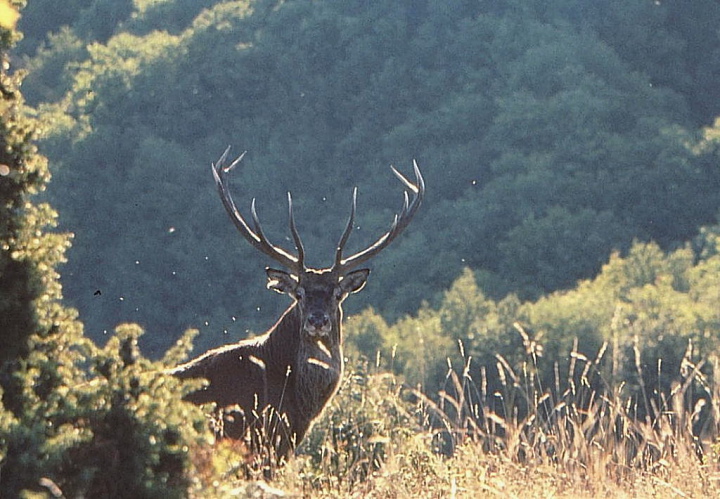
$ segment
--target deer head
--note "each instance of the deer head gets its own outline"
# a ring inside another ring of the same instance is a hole
[[[347,257],[343,256],[344,247],[353,229],[356,209],[357,187],[353,190],[350,216],[337,245],[333,265],[324,269],[307,268],[304,262],[305,254],[304,247],[296,227],[293,211],[292,195],[288,193],[289,226],[295,247],[296,255],[269,242],[262,228],[253,199],[251,205],[251,226],[240,213],[235,204],[229,190],[227,175],[244,158],[245,152],[227,166],[226,162],[230,150],[229,146],[220,158],[212,167],[214,178],[224,206],[234,224],[245,239],[254,247],[274,260],[288,271],[267,267],[268,288],[288,295],[295,301],[301,318],[302,330],[308,339],[327,339],[333,342],[340,342],[341,304],[348,295],[361,290],[364,286],[370,271],[366,268],[354,270],[363,263],[371,259],[386,247],[406,228],[422,202],[425,190],[424,180],[416,163],[414,162],[415,183],[411,182],[392,166],[391,169],[407,189],[404,193],[404,202],[400,213],[396,214],[389,230],[364,250]],[[414,195],[410,201],[407,190]]]

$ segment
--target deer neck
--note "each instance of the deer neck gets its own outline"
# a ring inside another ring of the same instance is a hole
[[[297,353],[296,364],[295,391],[297,402],[301,412],[314,418],[318,415],[337,388],[343,372],[344,362],[341,342],[342,340],[341,323],[342,313],[338,312],[334,326],[327,337],[311,338],[303,333]]]
[[[296,304],[293,304],[285,311],[275,324],[269,331],[263,344],[267,356],[267,360],[280,369],[286,369],[294,363],[294,354],[300,346],[300,337],[299,332],[301,325],[300,313]]]

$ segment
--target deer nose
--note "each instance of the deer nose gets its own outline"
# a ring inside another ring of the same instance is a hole
[[[306,324],[308,331],[313,334],[322,333],[327,333],[330,328],[330,317],[324,312],[313,312],[307,316]]]

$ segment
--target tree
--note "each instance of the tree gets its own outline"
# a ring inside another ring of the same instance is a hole
[[[207,424],[198,409],[180,401],[177,393],[184,393],[178,381],[162,374],[163,369],[180,361],[188,352],[190,335],[166,356],[164,363],[152,363],[141,356],[136,346],[141,329],[131,325],[120,326],[102,350],[85,337],[76,312],[63,304],[57,268],[69,246],[70,235],[51,232],[57,216],[48,204],[35,202],[32,197],[44,188],[50,177],[46,159],[38,154],[33,144],[39,124],[25,117],[19,76],[9,74],[8,51],[16,35],[9,29],[0,27],[0,144],[0,334],[0,496],[19,497],[32,490],[71,497],[184,497],[191,485],[190,475],[194,468],[187,450],[201,441]]]
[[[23,98],[19,90],[20,77],[9,73],[8,51],[17,35],[6,28],[0,28],[0,55],[3,67],[0,77],[0,120],[0,140],[2,144],[0,151],[0,277],[0,286],[3,290],[0,300],[0,362],[15,364],[29,353],[28,341],[30,336],[51,329],[56,322],[64,322],[76,331],[75,313],[58,305],[61,292],[56,266],[64,261],[64,254],[69,245],[70,235],[47,232],[47,228],[56,225],[56,214],[48,204],[31,202],[30,195],[43,191],[50,176],[46,159],[39,155],[33,142],[37,133],[37,124],[22,115]],[[2,385],[7,389],[7,379]]]

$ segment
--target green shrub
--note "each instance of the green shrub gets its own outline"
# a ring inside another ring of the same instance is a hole
[[[142,330],[135,325],[121,325],[103,349],[86,343],[79,348],[64,342],[60,334],[37,341],[31,353],[14,375],[22,384],[15,411],[0,409],[0,490],[12,497],[24,490],[38,490],[51,485],[68,497],[184,497],[193,484],[192,449],[208,442],[207,424],[199,408],[179,401],[185,390],[176,379],[163,373],[166,365],[176,363],[182,347],[171,351],[163,362],[151,362],[140,355],[136,344]]]

